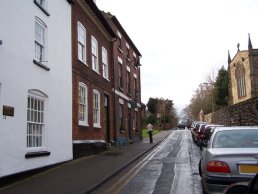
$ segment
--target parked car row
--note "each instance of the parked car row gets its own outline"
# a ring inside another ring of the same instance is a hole
[[[199,173],[201,177],[202,185],[204,194],[232,194],[232,193],[236,194],[240,193],[242,194],[249,193],[256,194],[258,189],[258,183],[253,187],[252,179],[258,172],[258,126],[238,126],[230,127],[210,125],[206,124],[203,128],[199,122],[199,128],[197,129],[192,128],[192,134],[194,139],[202,149],[199,165]],[[252,185],[251,190],[248,185]]]
[[[197,143],[196,137],[199,129],[202,124],[208,124],[205,122],[195,121],[194,123],[193,121],[191,128],[191,132],[192,138],[195,143]]]
[[[191,127],[191,131],[192,137],[194,142],[199,146],[206,144],[210,136],[212,130],[216,127],[222,126],[224,125],[213,124],[209,124],[206,122],[194,121]]]

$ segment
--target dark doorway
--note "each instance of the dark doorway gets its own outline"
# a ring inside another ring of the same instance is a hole
[[[128,108],[127,123],[128,121],[128,137],[130,141],[132,138],[132,133],[131,118],[131,110],[132,109]]]
[[[109,110],[109,97],[106,95],[104,95],[104,128],[106,140],[106,142],[110,142],[110,125]]]

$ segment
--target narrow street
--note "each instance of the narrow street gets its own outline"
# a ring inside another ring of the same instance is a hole
[[[200,177],[198,171],[198,165],[200,154],[199,148],[193,143],[190,130],[178,130],[174,131],[155,149],[127,171],[114,180],[104,185],[93,193],[118,194],[144,193],[147,194],[200,194],[202,193],[200,181]]]

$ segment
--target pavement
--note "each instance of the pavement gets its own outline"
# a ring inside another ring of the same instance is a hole
[[[4,187],[0,188],[0,194],[75,194],[89,194],[101,185],[117,174],[130,164],[152,149],[165,139],[173,130],[165,130],[153,136],[153,143],[150,145],[148,137],[142,140],[133,144],[129,144],[125,147],[120,148],[112,147],[108,150],[99,154],[85,157],[68,162],[34,175],[18,181]]]

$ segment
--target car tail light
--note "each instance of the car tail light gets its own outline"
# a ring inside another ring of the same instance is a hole
[[[217,172],[226,173],[230,173],[230,170],[227,163],[220,161],[210,161],[209,163],[208,161],[207,167],[207,171],[212,172]]]

